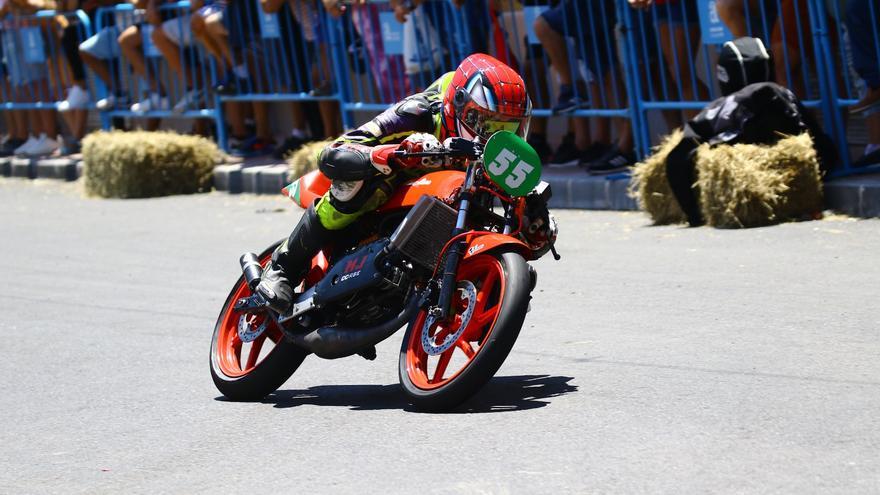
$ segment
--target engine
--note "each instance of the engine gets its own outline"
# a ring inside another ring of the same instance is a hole
[[[347,324],[357,326],[374,324],[399,311],[409,290],[410,279],[405,268],[396,265],[391,261],[397,257],[388,255],[389,239],[383,239],[363,246],[340,259],[316,286],[316,290],[314,298],[315,304],[336,311],[337,318]]]

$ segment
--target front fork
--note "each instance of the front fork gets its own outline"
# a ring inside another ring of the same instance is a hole
[[[453,243],[448,250],[441,277],[440,292],[437,305],[431,312],[440,321],[447,319],[450,313],[452,300],[456,287],[456,276],[466,240],[460,240]],[[455,227],[452,233],[453,237],[465,232],[468,213],[473,194],[476,166],[472,161],[467,170],[465,179],[460,196],[460,203]]]

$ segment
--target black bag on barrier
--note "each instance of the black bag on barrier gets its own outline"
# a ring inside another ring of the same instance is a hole
[[[723,95],[729,95],[755,82],[771,81],[773,77],[773,64],[770,54],[760,38],[743,37],[726,43],[721,48],[716,68],[716,75]]]

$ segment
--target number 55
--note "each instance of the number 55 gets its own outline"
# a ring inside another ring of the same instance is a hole
[[[524,182],[527,177],[535,168],[522,160],[520,160],[505,180],[506,185],[511,188],[518,188]]]

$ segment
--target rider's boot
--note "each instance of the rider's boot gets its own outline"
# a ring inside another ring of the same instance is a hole
[[[317,253],[331,238],[333,231],[328,230],[321,224],[313,204],[303,215],[287,241],[283,242],[273,253],[270,265],[266,267],[256,291],[264,298],[272,309],[280,313],[285,312],[291,305],[293,298],[293,288],[291,280],[298,280],[306,275],[311,260]]]

